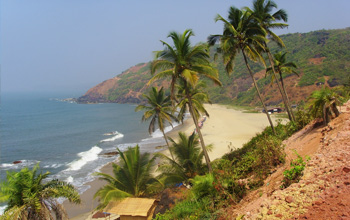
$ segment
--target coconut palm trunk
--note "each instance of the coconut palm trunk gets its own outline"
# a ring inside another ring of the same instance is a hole
[[[168,139],[163,129],[162,132],[162,133],[166,143],[169,151],[172,159],[174,160],[174,157],[169,144],[168,141]]]
[[[326,106],[328,105],[324,104],[323,109],[323,120],[324,126],[329,125],[327,124],[331,121],[330,116],[331,112],[330,114],[330,108]]]
[[[210,163],[210,159],[207,150],[206,151],[204,140],[200,129],[198,125],[198,121],[195,114],[194,113],[193,106],[191,98],[188,93],[188,89],[186,89],[186,94],[188,101],[188,106],[190,113],[195,125],[200,141],[203,153],[204,153],[205,160],[208,167],[209,172],[212,173],[212,168]]]
[[[287,92],[285,86],[283,79],[282,73],[281,73],[279,69],[278,73],[279,71],[280,79],[283,91],[285,95],[287,102],[289,105],[292,116],[294,119],[295,122],[295,117],[291,107],[290,100]]]
[[[337,117],[341,114],[340,113],[337,107],[335,102],[334,101],[331,105],[331,108],[336,117]]]
[[[286,97],[288,103],[290,104],[290,100],[286,91],[285,85],[283,79],[282,73],[280,69],[278,69],[278,72],[279,74],[282,87],[283,90]],[[294,114],[293,115],[294,117]]]
[[[272,71],[274,75],[274,77],[278,86],[278,88],[282,96],[282,99],[285,105],[288,115],[290,121],[295,121],[295,118],[293,112],[291,111],[290,102],[289,104],[288,100],[286,96],[286,92],[285,89],[282,89],[280,83],[278,79],[274,65],[274,62],[271,54],[267,46],[266,42],[264,42],[265,46],[266,49],[267,47],[267,52],[270,64],[272,68]]]
[[[267,109],[265,105],[261,94],[258,88],[258,86],[254,77],[251,69],[248,63],[248,61],[245,53],[243,47],[241,47],[241,49],[244,59],[246,66],[253,81],[255,87],[258,94],[258,96],[265,111],[265,113],[267,116],[269,122],[274,134],[276,134],[273,123],[272,122],[270,115],[268,113]]]

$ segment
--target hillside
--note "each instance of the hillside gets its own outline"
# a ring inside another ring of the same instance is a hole
[[[260,188],[249,193],[239,204],[228,207],[222,211],[223,215],[218,219],[236,219],[237,216],[245,216],[241,219],[313,219],[349,219],[350,215],[350,163],[348,159],[350,155],[350,147],[349,143],[350,139],[350,100],[345,105],[341,107],[342,114],[333,120],[328,126],[317,126],[316,120],[311,123],[288,139],[284,141],[286,157],[286,163],[277,169],[264,181],[264,185]],[[290,161],[296,158],[295,151],[299,153],[302,157],[308,156],[311,158],[307,163],[301,179],[298,183],[294,183],[287,188],[282,190],[280,187],[282,183],[283,175],[283,171],[290,168]]]
[[[350,28],[345,29],[331,30],[323,30],[300,34],[301,33],[282,35],[281,37],[285,43],[288,52],[287,59],[296,63],[299,67],[297,71],[300,76],[292,75],[284,76],[285,83],[288,93],[293,94],[290,98],[294,104],[308,96],[311,92],[324,84],[331,86],[331,87],[345,83],[350,73]],[[151,76],[150,73],[150,62],[138,64],[111,79],[105,81],[90,89],[82,96],[77,100],[82,103],[114,102],[119,103],[136,103],[140,102],[142,98],[141,94],[145,93],[149,89],[146,85]],[[213,86],[209,85],[207,89],[212,102],[219,103],[242,105],[258,105],[259,103],[250,78],[247,71],[242,57],[240,55],[236,58],[234,72],[229,76],[225,72],[223,64],[220,58],[213,62],[219,71],[219,77],[224,87]],[[278,104],[282,101],[277,89],[277,85],[270,85],[271,77],[265,77],[265,72],[263,66],[252,62],[252,67],[259,85],[265,98],[265,102],[269,105],[274,105]],[[154,86],[161,86],[168,87],[168,82],[163,80],[155,82]],[[272,52],[278,51],[277,45],[271,42],[269,44]],[[213,49],[210,55],[214,55]]]

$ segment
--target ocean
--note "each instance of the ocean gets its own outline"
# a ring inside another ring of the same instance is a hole
[[[6,171],[18,171],[26,166],[32,167],[39,162],[43,172],[50,171],[50,178],[60,179],[72,183],[81,193],[89,188],[84,184],[91,181],[95,178],[92,174],[111,161],[115,160],[117,156],[109,157],[101,155],[107,152],[116,151],[117,146],[122,151],[137,144],[142,151],[154,152],[157,146],[166,144],[159,129],[151,135],[148,134],[148,122],[141,123],[142,112],[134,112],[136,105],[108,103],[104,104],[79,104],[63,100],[69,96],[54,95],[2,94],[1,98],[0,113],[0,177],[2,182],[6,177]],[[0,204],[0,213],[6,204]],[[170,131],[172,127],[167,127],[165,131]],[[15,165],[13,161],[21,161]]]

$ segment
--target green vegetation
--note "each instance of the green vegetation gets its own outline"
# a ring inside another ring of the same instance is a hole
[[[286,125],[279,123],[276,127],[277,136],[273,135],[271,127],[266,128],[264,131],[253,138],[241,148],[224,155],[220,160],[213,161],[213,173],[194,177],[191,182],[192,186],[189,197],[183,201],[177,203],[175,207],[163,214],[158,214],[156,219],[214,219],[219,212],[219,208],[238,203],[246,195],[249,190],[253,190],[262,185],[263,181],[271,172],[274,168],[284,162],[284,152],[281,142],[292,134],[295,130],[291,121]]]
[[[291,164],[291,169],[287,170],[284,171],[283,174],[284,175],[283,184],[281,187],[282,188],[286,188],[292,184],[293,183],[299,182],[299,181],[303,174],[304,168],[305,170],[306,161],[308,161],[310,159],[307,155],[305,158],[305,162],[303,159],[297,152],[294,153],[297,155],[297,159],[291,161],[290,166]]]
[[[287,52],[283,53],[280,51],[279,53],[274,54],[273,66],[271,63],[271,67],[270,67],[266,69],[266,74],[271,74],[272,72],[272,78],[275,78],[278,83],[278,81],[276,73],[280,74],[279,75],[279,79],[281,83],[281,87],[282,87],[280,91],[284,96],[284,106],[288,106],[287,110],[290,121],[291,120],[295,121],[295,117],[291,109],[290,100],[287,93],[284,81],[283,80],[283,74],[288,74],[293,73],[299,76],[299,75],[294,69],[298,68],[294,62],[287,62],[286,60],[286,56]]]
[[[208,171],[203,163],[204,155],[199,145],[198,136],[194,133],[188,137],[183,133],[179,131],[179,141],[177,142],[170,138],[169,139],[172,144],[169,150],[174,153],[175,158],[173,160],[164,154],[160,153],[155,155],[161,159],[158,169],[161,173],[158,179],[163,179],[164,185],[170,185],[175,184],[181,182],[188,182],[189,179],[193,178],[197,175],[203,175]],[[211,146],[205,147],[210,151]]]
[[[257,23],[266,31],[267,37],[277,43],[281,48],[285,46],[281,38],[274,33],[271,29],[278,28],[284,28],[288,26],[287,24],[283,23],[276,23],[281,20],[285,23],[288,19],[288,16],[285,10],[281,9],[273,13],[272,14],[273,9],[277,9],[277,5],[272,1],[258,0],[253,0],[253,10],[247,7],[246,10],[250,12],[253,16]],[[287,95],[286,90],[282,88],[281,83],[277,78],[277,71],[274,65],[274,61],[271,53],[266,41],[264,41],[263,44],[265,48],[265,53],[267,54],[268,58],[271,68],[272,78],[274,78],[276,82],[284,104],[286,110],[290,121],[295,121],[295,120],[288,98],[287,100]]]
[[[173,114],[173,110],[171,101],[169,96],[165,97],[163,87],[158,91],[156,87],[152,87],[152,89],[149,93],[149,95],[143,95],[147,101],[147,105],[138,105],[135,109],[135,111],[145,110],[145,112],[142,117],[142,121],[146,121],[151,119],[149,127],[149,134],[152,134],[155,130],[155,125],[157,124],[159,129],[162,133],[168,147],[169,149],[169,145],[167,137],[164,131],[165,125],[167,121],[171,126],[173,121],[178,121],[176,117]],[[172,151],[170,151],[172,158],[174,159]]]
[[[273,134],[271,127],[267,127],[264,131],[254,137],[240,149],[232,150],[221,158],[212,162],[213,168],[213,173],[194,177],[191,182],[192,186],[189,196],[184,200],[177,203],[175,207],[163,214],[158,214],[156,219],[215,219],[217,215],[220,215],[220,209],[230,205],[237,204],[246,196],[249,191],[258,189],[262,185],[264,181],[277,167],[285,162],[285,157],[283,141],[315,119],[312,108],[304,107],[309,105],[314,102],[311,99],[308,104],[300,103],[295,113],[296,120],[283,124],[279,121],[275,128],[277,134]],[[295,152],[298,158],[291,162],[291,168],[283,172],[284,177],[282,188],[286,188],[291,184],[300,180],[309,157],[303,158]],[[324,88],[314,93],[332,92],[333,96],[337,93],[346,93],[346,87],[342,89],[329,89]]]
[[[211,201],[206,198],[199,200],[191,199],[189,198],[176,204],[176,206],[172,209],[171,210],[167,210],[165,214],[160,214],[158,213],[154,219],[157,220],[172,220],[176,219],[187,220],[195,220],[199,219],[208,220],[215,219],[212,213],[213,211],[211,206]]]
[[[210,159],[206,150],[205,143],[198,124],[198,115],[196,112],[204,109],[200,102],[204,99],[196,99],[197,103],[194,103],[193,92],[200,81],[199,82],[201,76],[213,82],[218,85],[222,85],[218,78],[218,71],[210,64],[209,57],[209,51],[207,46],[203,44],[199,44],[191,48],[190,37],[194,35],[191,30],[185,30],[183,34],[172,32],[167,36],[172,39],[174,47],[163,41],[162,42],[165,47],[164,50],[156,52],[155,60],[152,62],[151,73],[153,76],[148,83],[149,84],[158,79],[169,77],[171,77],[170,86],[172,103],[177,102],[176,97],[176,91],[175,90],[176,86],[180,86],[179,91],[183,92],[185,102],[184,105],[187,106],[196,128],[206,163],[210,173],[212,170],[210,163]]]
[[[264,111],[268,119],[273,132],[275,132],[273,124],[264,102],[264,100],[254,77],[254,74],[248,62],[248,60],[256,62],[258,60],[265,64],[263,57],[261,56],[261,52],[265,49],[263,45],[266,40],[266,33],[263,27],[258,23],[254,19],[249,10],[240,10],[234,7],[230,7],[229,11],[228,20],[225,19],[219,15],[214,19],[217,21],[222,21],[224,25],[223,35],[212,35],[208,37],[208,44],[212,46],[217,42],[221,43],[218,49],[218,53],[222,54],[225,69],[228,74],[232,72],[235,58],[237,54],[241,52],[243,56],[246,67],[252,80],[260,101],[264,109]]]
[[[349,45],[340,44],[338,40],[346,42],[350,40],[350,29],[312,32],[305,34],[291,34],[280,36],[275,35],[271,29],[276,28],[283,28],[289,25],[278,21],[287,22],[287,13],[283,10],[277,10],[277,6],[272,0],[254,0],[252,9],[245,7],[241,9],[230,7],[227,20],[218,14],[215,20],[223,22],[224,28],[222,34],[208,36],[208,44],[214,48],[210,51],[205,43],[191,46],[190,39],[194,32],[186,29],[183,33],[171,32],[168,36],[172,41],[172,45],[162,41],[164,49],[155,53],[155,60],[147,64],[140,64],[117,78],[118,85],[110,90],[107,99],[113,101],[127,95],[126,100],[147,102],[138,106],[135,111],[145,110],[142,121],[150,119],[149,133],[154,132],[156,123],[162,132],[171,154],[171,158],[161,152],[151,159],[148,154],[140,154],[138,146],[129,149],[124,153],[118,150],[122,159],[121,166],[114,164],[114,176],[101,173],[96,174],[108,183],[95,194],[101,201],[99,208],[104,207],[111,201],[131,196],[139,197],[151,195],[167,187],[177,186],[182,183],[190,187],[188,196],[163,214],[157,214],[156,219],[160,220],[175,219],[214,219],[220,215],[220,209],[240,202],[251,190],[255,190],[262,186],[265,179],[281,165],[285,163],[284,140],[316,118],[322,117],[325,124],[340,114],[337,107],[350,94],[348,73],[350,53]],[[210,103],[209,96],[216,102],[228,104],[247,105],[256,104],[256,94],[271,125],[254,137],[240,149],[232,150],[221,158],[211,163],[207,151],[212,146],[205,146],[198,121],[201,115],[210,116],[202,104]],[[286,87],[316,85],[329,84],[332,89],[327,86],[320,90],[312,92],[307,106],[300,102],[297,110],[293,112],[289,98]],[[164,123],[171,123],[176,120],[183,121],[184,115],[188,110],[196,127],[195,131],[188,137],[180,131],[178,142],[166,137],[164,130]],[[301,178],[306,163],[298,153],[298,158],[291,162],[291,169],[284,172],[283,189]],[[290,122],[283,124],[280,119],[274,127],[264,102],[283,105],[286,109]],[[283,103],[276,99],[275,90],[267,87],[273,79],[277,83]],[[150,170],[156,157],[160,158],[157,171],[161,173],[156,178],[152,177]],[[156,86],[149,90],[148,85],[168,85],[168,97],[162,87],[159,91]],[[301,78],[295,82],[289,78],[292,72]],[[149,91],[149,95],[143,95],[141,99],[139,93]],[[333,87],[341,83],[345,84],[343,88]],[[221,54],[222,62],[214,58]],[[266,60],[270,62],[270,67],[266,69]],[[221,86],[223,81],[223,87],[213,87],[214,83]],[[288,51],[290,61],[285,60]],[[286,51],[280,51],[285,45]],[[336,50],[329,45],[336,45]],[[297,74],[297,63],[300,68]],[[207,168],[203,163],[204,156]]]
[[[7,180],[0,184],[0,202],[7,202],[7,207],[3,215],[0,216],[0,219],[39,219],[37,220],[69,219],[63,207],[56,199],[61,198],[59,197],[67,198],[70,202],[78,204],[81,202],[79,194],[72,185],[55,179],[49,181],[45,181],[50,173],[48,172],[45,173],[39,172],[39,163],[31,170],[27,168],[27,167],[18,172],[7,172]]]
[[[181,81],[177,87],[178,92],[176,96],[177,98],[178,104],[176,105],[176,109],[179,109],[178,116],[179,120],[183,122],[186,112],[189,112],[188,105],[189,107],[189,102],[191,101],[193,109],[193,113],[194,117],[198,120],[202,114],[203,115],[209,116],[209,114],[204,107],[204,103],[210,103],[210,101],[207,93],[203,91],[206,86],[206,84],[202,81],[198,81],[198,83],[192,88],[186,89]]]
[[[298,67],[297,71],[300,76],[296,80],[295,84],[300,88],[306,86],[313,85],[321,80],[326,76],[325,81],[332,87],[345,84],[348,80],[348,76],[350,71],[350,44],[345,43],[350,41],[350,27],[345,29],[329,30],[322,30],[305,33],[297,33],[282,35],[280,37],[283,41],[286,47],[282,53],[288,52],[288,62],[294,62]],[[223,85],[222,87],[212,86],[213,85],[209,80],[205,80],[209,86],[206,89],[210,98],[213,103],[244,105],[258,105],[259,103],[255,101],[255,92],[252,88],[252,81],[247,77],[249,73],[244,63],[242,54],[238,54],[233,65],[234,67],[231,75],[227,75],[224,65],[221,59],[214,60],[214,55],[216,51],[217,45],[210,49],[210,56],[214,67],[218,70],[219,78]],[[125,102],[132,103],[145,101],[142,96],[136,94],[149,93],[150,87],[145,86],[151,77],[150,70],[151,62],[144,64],[139,64],[135,67],[141,67],[140,69],[132,68],[117,76],[121,78],[116,84],[105,96],[106,101],[125,103]],[[267,44],[272,54],[278,53],[281,50],[275,42],[272,41]],[[261,64],[250,62],[251,70],[256,73],[265,69]],[[152,83],[152,86],[163,87],[167,88],[168,84],[164,84],[162,79]],[[125,97],[131,92],[135,92],[135,99],[130,99]],[[321,58],[322,62],[315,64],[309,60]],[[256,80],[259,85],[261,80],[267,80],[263,77]],[[283,74],[284,80],[292,75],[287,74]],[[292,85],[285,84],[287,90]],[[265,88],[259,86],[263,93]],[[290,102],[295,101],[292,95]],[[142,89],[138,90],[139,86]]]
[[[320,90],[317,90],[312,93],[309,99],[310,99],[310,104],[311,114],[316,118],[318,117],[323,119],[324,124],[327,125],[330,121],[333,113],[335,117],[338,117],[340,113],[336,106],[338,106],[344,101],[342,97],[333,89],[331,89],[325,86],[325,87]]]
[[[162,187],[158,180],[153,177],[151,173],[154,165],[155,157],[151,158],[149,153],[145,153],[141,154],[140,150],[138,145],[132,148],[130,147],[124,152],[120,151],[117,147],[121,160],[119,165],[113,163],[113,175],[109,175],[104,173],[96,173],[100,180],[103,180],[107,182],[107,184],[100,188],[95,194],[94,198],[98,197],[100,202],[98,209],[104,208],[110,201],[119,200],[123,198],[130,197],[142,197],[151,194],[158,188]]]

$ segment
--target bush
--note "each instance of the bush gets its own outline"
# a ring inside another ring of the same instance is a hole
[[[214,180],[214,176],[211,174],[206,174],[208,175],[200,176],[196,176],[191,182],[193,185],[191,191],[196,199],[200,199],[208,196],[213,197],[215,196],[216,191],[213,185]]]
[[[168,210],[163,214],[158,213],[154,219],[157,220],[172,220],[177,219],[190,220],[194,220],[201,219],[206,220],[215,219],[212,213],[214,212],[211,208],[210,210],[211,203],[210,199],[206,198],[204,198],[200,200],[189,199],[182,201],[176,204],[172,209]]]
[[[257,156],[257,158],[252,168],[258,176],[262,179],[263,179],[270,174],[270,170],[280,164],[285,162],[285,155],[282,144],[282,140],[277,137],[271,136],[269,136],[265,138],[267,139],[261,139],[257,144],[258,148],[257,148],[255,153]]]
[[[285,125],[280,122],[275,126],[276,134],[275,136],[272,130],[269,126],[261,133],[254,137],[240,149],[237,149],[225,155],[220,159],[213,162],[213,174],[208,174],[204,176],[197,176],[190,182],[194,185],[191,190],[193,196],[184,201],[177,203],[175,207],[162,215],[158,214],[156,220],[181,219],[212,219],[219,208],[238,203],[242,200],[249,190],[255,189],[263,185],[263,181],[271,172],[278,165],[285,162],[285,154],[283,148],[282,141],[290,136],[297,130],[297,126],[290,122]]]
[[[293,160],[290,165],[291,165],[292,168],[283,172],[284,178],[282,182],[283,182],[281,188],[286,188],[292,184],[293,183],[299,182],[299,181],[303,174],[303,172],[305,168],[306,163],[300,155],[296,152],[295,152],[297,156],[297,159]],[[305,158],[306,162],[307,161],[310,159],[307,155]]]
[[[313,120],[314,118],[308,109],[307,110],[304,103],[299,103],[297,110],[294,114],[295,116],[295,123],[289,123],[294,126],[295,131],[301,130],[303,128]]]
[[[247,189],[246,184],[244,181],[240,181],[235,178],[235,177],[230,175],[230,172],[225,172],[225,170],[223,170],[223,171],[215,173],[215,180],[213,184],[217,192],[217,196],[216,199],[215,204],[219,206],[225,206],[228,204],[232,203],[236,203],[236,204],[246,195]]]

